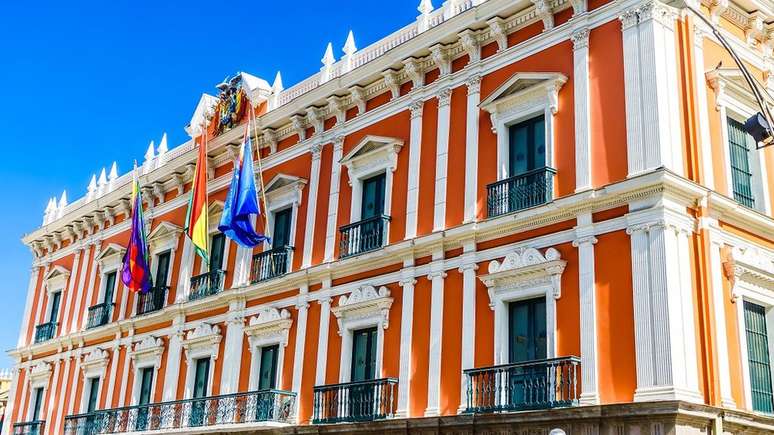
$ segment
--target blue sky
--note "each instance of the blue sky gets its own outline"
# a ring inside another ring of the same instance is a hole
[[[418,0],[393,0],[386,2],[335,0],[324,2],[308,0],[287,1],[173,2],[116,0],[111,2],[36,2],[33,6],[24,2],[6,2],[0,10],[0,99],[0,140],[5,158],[0,167],[0,180],[6,198],[0,214],[0,243],[4,248],[0,271],[3,306],[0,317],[0,368],[13,364],[3,351],[14,348],[22,319],[32,255],[19,239],[40,225],[47,200],[65,190],[71,200],[83,195],[91,175],[117,160],[120,174],[129,170],[134,159],[141,161],[150,139],[157,142],[165,131],[173,147],[188,139],[182,127],[189,121],[201,92],[216,93],[215,84],[236,71],[245,71],[272,82],[277,70],[281,71],[286,88],[319,70],[326,44],[332,41],[337,59],[350,28],[360,49],[416,19]]]

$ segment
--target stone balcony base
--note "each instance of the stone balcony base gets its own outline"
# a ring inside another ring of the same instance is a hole
[[[223,432],[233,434],[332,434],[336,433],[363,434],[420,434],[424,435],[447,434],[463,435],[472,434],[500,434],[547,435],[554,429],[561,429],[568,435],[617,435],[746,434],[774,434],[774,417],[677,401],[666,401],[577,407],[558,409],[495,414],[464,415],[402,419],[391,419],[371,422],[322,425],[304,425],[279,428],[265,428],[253,431]]]

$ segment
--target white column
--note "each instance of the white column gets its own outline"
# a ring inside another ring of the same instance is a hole
[[[238,391],[244,333],[244,314],[243,316],[244,301],[231,301],[230,308],[227,318],[227,323],[221,380],[221,394],[227,394],[234,393]]]
[[[304,242],[302,262],[301,268],[307,268],[311,266],[316,212],[317,201],[319,186],[321,152],[323,148],[323,144],[313,144],[311,148],[312,160],[310,171],[309,188],[309,194],[307,202],[307,210],[305,224]]]
[[[171,333],[168,340],[167,361],[163,390],[162,401],[171,401],[176,400],[176,396],[182,352],[183,328],[185,319],[184,315],[178,315],[173,320]]]
[[[623,48],[624,78],[625,103],[626,113],[627,151],[628,173],[629,178],[645,171],[645,160],[642,139],[642,111],[640,79],[639,40],[638,28],[639,16],[637,10],[633,9],[625,12],[619,17],[622,26]]]
[[[116,338],[113,344],[110,355],[110,368],[109,377],[103,381],[107,388],[106,397],[106,407],[111,407],[111,402],[115,386],[117,371],[117,367],[119,362],[120,350],[120,343],[119,338]],[[73,396],[70,405],[71,409],[70,413],[72,414],[75,405]],[[78,357],[78,363],[76,367],[76,372],[79,368],[80,362],[80,357]]]
[[[337,224],[338,200],[340,188],[341,170],[341,163],[343,148],[344,137],[340,136],[335,139],[333,145],[333,153],[328,210],[324,262],[328,262],[332,261],[335,250],[335,243],[337,230],[336,225]]]
[[[81,318],[83,319],[83,324],[77,327],[83,328],[88,318],[88,311],[90,302],[94,291],[97,269],[99,268],[98,264],[94,263],[89,274],[88,283],[86,291],[86,298]],[[93,257],[95,259],[98,257],[101,250],[101,241],[95,241]]]
[[[190,290],[190,280],[192,276],[192,271],[194,260],[194,247],[189,237],[184,235],[183,251],[180,260],[180,269],[177,286],[175,302],[181,302],[186,301]]]
[[[429,362],[427,407],[425,411],[425,416],[438,416],[440,412],[440,387],[441,379],[440,375],[441,369],[441,355],[443,316],[444,290],[444,280],[446,276],[443,259],[436,259],[430,266],[431,273],[426,277],[432,282],[431,293],[431,306],[430,327],[429,350],[428,354]],[[438,255],[434,253],[434,258]]]
[[[699,139],[702,157],[702,166],[704,177],[703,184],[710,189],[716,189],[715,184],[713,168],[712,148],[709,123],[708,101],[703,49],[704,32],[694,25],[694,66],[695,76],[694,78],[699,120]]]
[[[410,393],[412,351],[412,338],[414,303],[414,296],[416,280],[414,276],[413,260],[408,260],[401,271],[401,278],[398,284],[403,288],[401,318],[401,331],[399,372],[398,395],[396,417],[401,418],[409,417]]]
[[[292,391],[296,393],[298,398],[301,396],[301,390],[303,371],[305,348],[305,341],[307,333],[307,322],[309,305],[306,299],[306,294],[308,291],[308,286],[304,286],[302,293],[298,298],[296,305],[297,314],[296,327],[296,337],[294,353],[293,373],[292,382]]]
[[[315,385],[324,385],[325,383],[328,345],[328,339],[330,319],[330,310],[332,299],[326,292],[318,302],[321,306],[320,320],[318,340],[318,345],[317,360],[315,378]],[[330,287],[330,283],[328,281],[327,286],[324,283],[325,291]]]
[[[434,203],[434,222],[433,231],[439,231],[445,229],[446,209],[447,182],[448,162],[448,155],[450,112],[450,105],[452,90],[448,88],[444,88],[437,94],[438,102],[438,111],[437,136],[435,186]]]
[[[419,174],[420,168],[420,163],[422,139],[422,119],[424,102],[420,100],[416,100],[410,106],[411,117],[410,128],[409,159],[408,170],[408,174]],[[417,233],[418,211],[419,187],[419,176],[408,176],[406,216],[406,222],[405,239],[411,239],[415,237]]]
[[[591,170],[591,149],[590,116],[589,71],[589,39],[590,29],[582,28],[572,33],[571,38],[573,43],[574,81],[574,120],[575,134],[576,192],[592,189]]]
[[[627,228],[627,233],[630,237],[632,264],[632,275],[635,329],[635,342],[637,385],[638,389],[646,388],[653,385],[654,356],[652,339],[651,320],[650,281],[648,259],[649,253],[648,242],[647,225],[637,225]]]
[[[61,360],[57,358],[54,363],[53,375],[50,381],[48,403],[47,401],[45,412],[45,421],[52,423],[54,422],[53,414],[55,409],[54,402],[59,400],[59,373],[61,364]],[[50,424],[47,428],[51,434],[57,433],[50,430],[56,425]]]
[[[59,434],[63,433],[62,429],[62,425],[65,416],[63,415],[65,398],[64,400],[64,395],[57,394],[56,400],[58,404],[55,415],[54,413],[52,423],[55,422],[53,434]],[[77,384],[72,379],[68,379],[71,357],[72,352],[68,351],[64,356],[64,361],[63,374],[62,374],[64,385],[67,385],[68,381],[73,386]]]
[[[475,75],[469,78],[466,83],[467,87],[466,123],[465,170],[464,213],[464,223],[476,221],[478,181],[478,152],[479,116],[480,90],[481,76]]]
[[[126,392],[131,360],[129,353],[132,347],[132,335],[130,335],[125,338],[121,340],[126,349],[125,356],[123,363],[122,375],[119,393],[118,403],[118,407],[123,407],[125,403]]]
[[[70,324],[69,331],[72,332],[77,331],[78,309],[81,305],[84,288],[87,279],[86,274],[88,270],[88,266],[94,262],[94,258],[92,255],[92,247],[93,243],[86,246],[85,250],[85,255],[82,263],[75,294],[75,302],[72,319],[70,319]],[[93,249],[96,250],[96,245]]]
[[[464,370],[474,368],[475,346],[476,342],[475,338],[476,310],[476,271],[478,267],[475,261],[475,241],[471,240],[463,244],[463,249],[465,252],[462,259],[462,263],[459,269],[463,276],[462,325],[461,347],[462,351],[461,360],[461,368],[464,373]],[[460,403],[458,411],[461,414],[467,407],[467,401],[468,377],[463,373],[461,373]]]
[[[38,279],[40,272],[40,266],[33,266],[30,272],[30,278],[28,284],[27,295],[24,312],[22,327],[20,331],[17,343],[17,347],[24,347],[27,343],[27,333],[30,322],[34,320],[28,315],[32,310],[32,304],[36,288],[37,288]],[[3,433],[7,433],[4,430]]]
[[[72,268],[70,276],[68,280],[67,290],[62,293],[63,298],[58,319],[59,324],[57,328],[57,332],[56,336],[62,336],[70,332],[69,325],[67,322],[69,320],[68,315],[72,306],[77,288],[78,269],[81,263],[81,257],[83,253],[83,249],[76,249]]]
[[[722,406],[727,408],[734,409],[736,405],[732,395],[731,382],[730,362],[731,355],[728,350],[728,338],[726,326],[726,316],[724,307],[726,300],[724,293],[722,278],[723,268],[721,257],[721,253],[722,243],[710,234],[710,250],[709,255],[710,265],[709,269],[711,276],[711,284],[713,295],[713,302],[716,337],[716,343],[718,359],[718,376],[720,383],[720,393]]]
[[[582,380],[580,402],[586,405],[594,405],[599,403],[598,384],[597,374],[598,370],[598,351],[596,305],[594,244],[598,241],[593,235],[593,228],[590,212],[578,217],[578,226],[576,230],[576,239],[572,243],[578,250],[580,300],[581,369],[581,376]]]

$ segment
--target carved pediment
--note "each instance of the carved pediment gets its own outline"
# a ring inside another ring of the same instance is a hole
[[[520,72],[515,74],[480,103],[479,107],[491,114],[495,114],[507,111],[515,107],[541,98],[554,114],[558,108],[558,91],[567,80],[567,77],[560,73],[544,72]]]
[[[44,278],[46,285],[47,290],[50,291],[62,290],[64,288],[71,273],[71,271],[60,265],[54,265],[48,272]]]
[[[403,145],[403,140],[396,138],[368,135],[364,138],[346,155],[342,158],[341,163],[346,166],[350,175],[350,182],[352,178],[358,178],[369,173],[381,170],[387,170],[394,171],[397,166],[397,155],[400,151]]]
[[[249,319],[249,323],[245,330],[250,342],[250,350],[252,351],[257,347],[272,343],[279,343],[286,347],[288,340],[288,335],[292,324],[292,320],[289,312],[285,309],[279,310],[275,308],[265,308],[260,311]]]
[[[216,325],[212,325],[203,321],[194,329],[187,333],[183,341],[182,345],[186,352],[186,357],[190,360],[201,357],[208,357],[217,358],[218,354],[219,344],[222,338],[220,327]]]
[[[172,223],[166,221],[162,221],[154,228],[148,236],[148,242],[152,251],[174,250],[176,248],[178,239],[183,230],[182,228]]]
[[[339,297],[338,306],[332,308],[332,312],[337,318],[339,326],[339,335],[344,329],[344,323],[368,318],[373,320],[376,324],[384,329],[388,328],[389,316],[389,311],[393,302],[390,292],[386,287],[382,286],[378,288],[369,285],[365,285],[353,290],[348,294],[343,295]]]
[[[96,348],[85,355],[81,363],[81,369],[83,370],[85,377],[101,376],[104,372],[109,360],[109,356],[108,352],[102,349]]]
[[[292,203],[296,203],[300,205],[302,198],[302,192],[308,181],[300,177],[280,173],[276,175],[266,184],[265,193],[270,208],[272,208]]]
[[[33,365],[29,372],[29,376],[28,378],[31,388],[44,387],[46,386],[50,377],[51,373],[51,365],[46,362],[38,362],[37,364]]]
[[[507,254],[502,261],[493,260],[489,263],[488,274],[479,277],[489,290],[490,302],[494,300],[498,292],[505,291],[511,291],[524,288],[543,286],[551,286],[554,299],[559,299],[561,295],[561,276],[566,266],[566,261],[562,260],[558,251],[553,248],[549,248],[543,253],[533,247],[518,248]]]
[[[142,367],[153,366],[158,369],[161,364],[161,358],[164,351],[164,342],[161,338],[157,338],[152,336],[147,336],[135,344],[133,349],[130,353],[130,357],[136,367]]]
[[[734,247],[731,251],[728,259],[724,264],[724,268],[727,277],[732,283],[733,288],[732,293],[732,300],[736,300],[740,295],[739,283],[744,282],[747,287],[751,287],[758,291],[770,292],[774,295],[774,257],[762,250],[752,247],[743,248],[739,247]]]

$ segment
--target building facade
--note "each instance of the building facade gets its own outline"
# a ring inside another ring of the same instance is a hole
[[[176,147],[150,146],[140,170],[155,288],[141,295],[127,291],[116,276],[129,236],[130,173],[119,176],[116,168],[93,179],[84,198],[51,200],[42,226],[23,238],[34,254],[19,345],[9,353],[16,359],[4,433],[218,432],[267,429],[285,433],[352,431],[394,432],[561,431],[568,433],[765,433],[774,430],[772,383],[774,348],[774,147],[759,150],[741,126],[757,109],[751,92],[708,26],[686,12],[656,0],[449,0],[437,8],[423,0],[416,22],[359,51],[350,33],[338,61],[329,45],[319,73],[287,89],[242,72],[231,84],[243,90],[258,122],[251,132],[259,150],[267,219],[256,224],[274,238],[272,244],[248,250],[227,239],[216,229],[247,120],[227,110],[229,95],[202,95],[187,130],[193,139]],[[721,30],[762,85],[774,92],[774,5],[764,0],[696,0],[694,5]],[[182,232],[197,149],[208,136],[211,262],[204,265]]]

